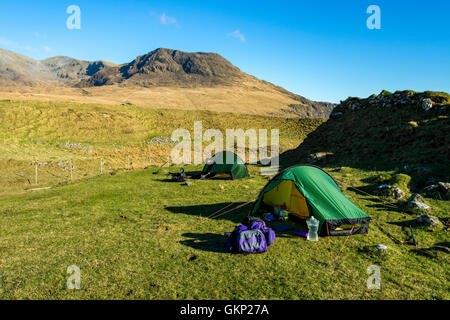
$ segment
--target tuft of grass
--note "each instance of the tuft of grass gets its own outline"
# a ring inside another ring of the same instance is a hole
[[[390,184],[398,187],[406,193],[410,193],[410,186],[412,178],[408,175],[407,174],[399,173],[400,174],[395,174],[391,177],[390,182]]]

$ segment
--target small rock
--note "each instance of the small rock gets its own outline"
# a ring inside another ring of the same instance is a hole
[[[178,140],[166,137],[156,137],[147,143],[151,145],[169,144],[177,143],[178,141]]]
[[[334,154],[333,153],[327,152],[315,152],[317,153],[310,154],[308,157],[308,159],[310,163],[314,163],[325,159],[330,156]]]
[[[342,118],[343,114],[342,112],[337,112],[333,111],[330,115],[330,119],[337,119]]]
[[[423,110],[428,111],[432,109],[433,105],[433,101],[431,99],[427,98],[423,99],[422,99],[420,103]]]

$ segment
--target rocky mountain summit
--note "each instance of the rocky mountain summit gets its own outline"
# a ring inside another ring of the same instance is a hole
[[[88,87],[114,84],[144,86],[177,86],[184,87],[213,86],[229,84],[244,78],[248,76],[230,63],[220,55],[213,53],[188,53],[180,51],[160,48],[137,58],[129,63],[118,66],[110,66],[100,70],[87,79],[83,79],[78,85]]]

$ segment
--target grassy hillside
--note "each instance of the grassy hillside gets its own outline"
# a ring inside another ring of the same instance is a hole
[[[411,175],[413,179],[412,184],[414,191],[420,191],[428,179],[439,179],[443,181],[448,181],[450,174],[449,160],[450,156],[450,95],[442,92],[428,92],[418,93],[411,91],[404,91],[393,93],[384,91],[378,95],[374,95],[366,99],[356,98],[348,98],[334,109],[333,117],[322,124],[294,149],[286,152],[281,156],[281,162],[287,165],[300,162],[310,161],[310,155],[316,153],[328,155],[317,164],[327,166],[347,166],[370,170],[384,169]],[[422,106],[424,99],[430,99],[433,103],[432,109],[425,111]]]
[[[285,93],[271,85],[256,83],[250,78],[236,86],[232,85],[226,87],[206,88],[186,88],[152,87],[148,88],[136,87],[122,87],[114,85],[88,88],[78,88],[51,86],[37,86],[31,87],[4,85],[0,85],[0,99],[38,101],[48,102],[57,101],[71,103],[104,104],[113,105],[132,104],[148,108],[159,108],[177,110],[194,110],[238,113],[243,114],[273,116],[296,118],[316,118],[320,117],[327,118],[334,105],[328,104],[324,107],[307,108],[304,103],[294,95]]]
[[[450,121],[449,117],[450,109],[450,95],[438,92],[431,92],[417,93],[410,91],[391,93],[384,91],[380,94],[372,96],[366,99],[356,98],[349,98],[337,106],[333,112],[334,118],[330,119],[319,127],[302,142],[297,149],[285,155],[287,161],[290,155],[296,158],[306,159],[309,154],[315,152],[326,152],[333,153],[332,162],[347,165],[362,166],[376,161],[394,165],[435,163],[442,164],[447,164],[450,154]],[[421,104],[424,99],[431,99],[434,107],[428,111],[423,110]]]
[[[103,158],[103,171],[108,172],[120,169],[137,169],[152,165],[161,165],[165,163],[174,144],[153,144],[152,140],[159,137],[170,138],[173,130],[179,128],[185,128],[193,134],[194,121],[202,120],[203,129],[216,128],[223,132],[227,129],[280,129],[280,152],[291,149],[309,133],[324,121],[319,119],[287,119],[245,115],[237,115],[204,111],[193,111],[150,109],[130,105],[120,106],[68,103],[20,102],[0,101],[0,176],[3,182],[0,187],[0,193],[17,192],[32,188],[50,186],[70,180],[70,162],[75,169],[72,173],[73,180],[94,176],[100,173],[100,162]],[[35,185],[35,163],[38,163],[38,185]]]

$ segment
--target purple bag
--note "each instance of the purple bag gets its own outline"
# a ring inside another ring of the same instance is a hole
[[[264,222],[260,221],[256,221],[249,228],[244,225],[237,226],[228,238],[227,247],[230,251],[237,253],[256,253],[267,252],[267,247],[272,244],[275,238],[275,234],[273,230],[267,227]]]

